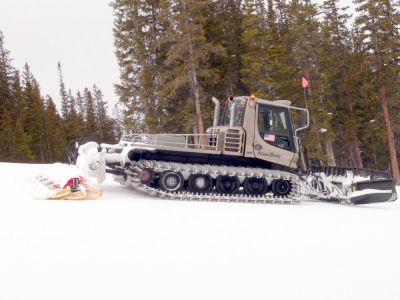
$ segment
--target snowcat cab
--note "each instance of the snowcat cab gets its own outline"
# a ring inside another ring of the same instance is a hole
[[[240,156],[244,156],[249,161],[256,159],[258,165],[261,164],[272,169],[276,164],[285,169],[297,168],[299,148],[299,143],[298,132],[305,129],[309,126],[309,119],[308,110],[301,108],[290,106],[291,102],[287,100],[269,101],[252,97],[229,97],[225,102],[221,120],[219,120],[220,110],[220,103],[216,98],[212,98],[215,105],[214,120],[213,126],[206,131],[210,134],[218,134],[223,143],[222,152],[227,155]],[[292,116],[297,116],[299,120],[299,126],[295,125]]]

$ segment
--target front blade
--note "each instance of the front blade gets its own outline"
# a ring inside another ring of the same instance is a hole
[[[349,196],[352,203],[356,205],[363,204],[375,203],[391,201],[395,201],[397,198],[396,187],[394,179],[384,179],[382,180],[376,180],[360,182],[356,183],[352,185],[353,191]]]

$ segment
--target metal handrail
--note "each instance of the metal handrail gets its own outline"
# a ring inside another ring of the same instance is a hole
[[[217,151],[219,138],[218,134],[130,134],[124,135],[121,139],[122,141],[163,147],[169,147],[182,149],[205,149]],[[168,138],[175,138],[183,137],[185,141],[178,141],[168,140]],[[206,138],[207,143],[200,142],[205,138]],[[164,138],[164,140],[160,139]]]

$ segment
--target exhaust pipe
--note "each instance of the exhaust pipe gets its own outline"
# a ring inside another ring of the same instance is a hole
[[[219,122],[220,108],[220,103],[218,99],[214,97],[212,97],[212,101],[213,101],[215,105],[214,116],[213,127],[218,126]]]
[[[230,127],[234,127],[235,115],[235,105],[237,105],[233,102],[232,101],[231,107],[230,122]]]

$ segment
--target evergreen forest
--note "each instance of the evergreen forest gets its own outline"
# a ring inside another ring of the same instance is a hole
[[[114,119],[107,115],[107,104],[100,89],[95,86],[72,93],[65,85],[59,64],[60,112],[56,108],[52,98],[41,94],[39,85],[27,64],[20,72],[13,67],[11,55],[5,46],[4,37],[0,34],[0,161],[45,162],[65,160],[64,149],[69,141],[82,136],[93,135],[103,142],[116,142],[123,127],[125,131],[152,133],[203,133],[212,123],[213,112],[212,95],[223,101],[230,96],[249,95],[253,93],[259,98],[270,100],[287,99],[295,106],[304,107],[306,95],[311,117],[311,125],[301,143],[306,166],[316,161],[321,164],[388,170],[400,181],[398,160],[400,149],[400,12],[399,1],[385,0],[353,0],[355,11],[351,16],[348,8],[340,6],[337,0],[315,2],[308,0],[114,0],[111,4],[114,16],[114,33],[115,51],[120,70],[120,81],[114,85],[122,108],[122,116]],[[301,78],[306,78],[310,85],[303,90]]]
[[[59,98],[61,105],[60,110],[58,110],[52,97],[48,95],[42,95],[39,84],[27,63],[21,71],[13,67],[10,51],[6,49],[4,36],[0,31],[0,161],[13,162],[26,162],[45,163],[63,161],[67,161],[66,148],[74,140],[88,136],[99,142],[115,143],[121,134],[121,130],[118,121],[109,116],[107,104],[100,89],[95,85],[90,89],[86,87],[81,91],[74,93],[65,86],[60,63],[58,63],[59,79]]]
[[[400,145],[400,68],[399,1],[383,0],[354,0],[355,13],[351,16],[348,8],[339,6],[339,1],[329,0],[317,3],[309,0],[115,0],[112,4],[115,18],[114,29],[116,53],[120,68],[120,83],[116,85],[116,90],[125,108],[125,126],[133,131],[154,133],[165,132],[194,132],[201,133],[212,124],[213,108],[211,96],[224,100],[229,96],[249,95],[253,93],[259,98],[270,100],[283,99],[291,100],[294,106],[305,107],[304,98],[306,94],[311,117],[311,125],[302,141],[302,151],[306,159],[306,164],[316,162],[326,165],[338,165],[388,170],[400,181],[399,166],[397,162]],[[310,83],[304,91],[301,85],[302,76]]]

